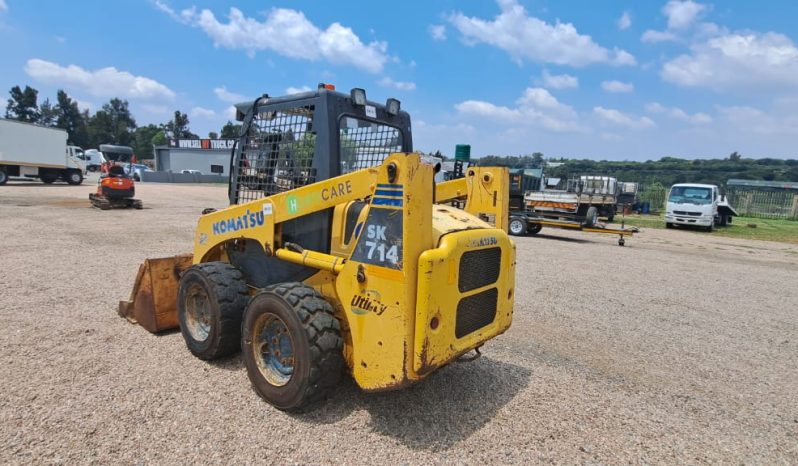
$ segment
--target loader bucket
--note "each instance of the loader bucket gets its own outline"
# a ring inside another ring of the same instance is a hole
[[[139,269],[132,292],[128,301],[120,301],[118,311],[120,316],[125,318],[132,323],[137,323],[154,334],[161,331],[178,327],[177,302],[177,297],[180,277],[185,269],[192,265],[192,254],[153,259],[146,259]]]

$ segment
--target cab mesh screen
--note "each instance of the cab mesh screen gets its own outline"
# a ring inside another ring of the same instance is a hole
[[[316,140],[315,132],[312,127],[313,105],[286,110],[263,112],[255,115],[246,137],[246,141],[236,167],[236,198],[238,204],[255,200],[315,182],[315,170],[312,166]]]

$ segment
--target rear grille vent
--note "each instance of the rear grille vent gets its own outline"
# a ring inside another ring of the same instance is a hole
[[[461,299],[457,307],[455,334],[457,338],[461,338],[479,329],[489,325],[495,320],[496,314],[498,292],[496,287]]]
[[[464,292],[476,289],[496,282],[499,276],[501,267],[501,248],[495,247],[486,249],[465,252],[461,257],[459,269],[459,280],[458,287],[460,292]]]

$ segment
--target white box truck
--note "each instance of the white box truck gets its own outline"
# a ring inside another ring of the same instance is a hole
[[[61,179],[72,185],[82,184],[85,165],[81,158],[84,152],[81,148],[67,145],[67,132],[61,129],[45,127],[13,120],[0,119],[0,185],[6,184],[10,177],[39,178],[42,182],[49,184]]]
[[[666,208],[665,223],[667,228],[671,228],[675,225],[681,225],[702,227],[708,231],[712,231],[715,226],[725,226],[732,221],[732,216],[739,216],[735,209],[729,204],[716,185],[683,183],[673,185],[669,191]]]

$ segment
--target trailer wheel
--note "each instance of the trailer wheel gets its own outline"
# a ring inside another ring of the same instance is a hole
[[[590,206],[587,210],[583,227],[591,227],[595,225],[597,221],[598,215],[598,209],[594,206]]]
[[[40,175],[40,177],[41,181],[45,184],[52,184],[58,179],[58,175],[48,172]]]
[[[287,411],[301,411],[324,399],[339,382],[344,368],[343,347],[339,321],[334,317],[332,306],[312,288],[301,283],[284,283],[268,287],[250,300],[245,312],[242,327],[242,354],[253,389],[266,401],[279,409]]]
[[[9,178],[7,173],[4,168],[0,168],[0,185],[5,185],[7,182]]]
[[[249,297],[246,283],[241,272],[231,265],[223,262],[209,262],[196,265],[186,270],[180,280],[177,303],[179,325],[188,349],[197,357],[204,360],[209,360],[234,353],[239,347],[241,318]]]
[[[68,184],[73,185],[80,185],[83,180],[83,174],[78,170],[68,170],[66,176],[66,180]]]
[[[525,219],[517,217],[512,217],[509,222],[508,229],[510,234],[516,236],[525,236],[527,231],[527,223]]]
[[[534,223],[536,224],[530,224],[527,231],[529,235],[537,235],[542,229],[542,225],[538,223]]]

